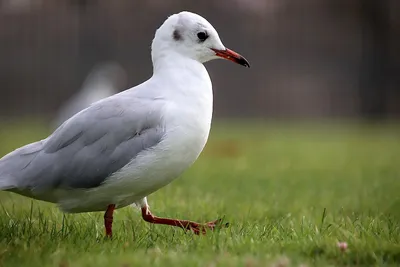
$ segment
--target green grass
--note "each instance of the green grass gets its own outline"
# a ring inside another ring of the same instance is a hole
[[[400,128],[394,125],[330,124],[297,123],[285,124],[245,123],[216,123],[206,149],[196,164],[179,179],[149,197],[149,203],[154,213],[161,216],[176,217],[200,221],[207,221],[221,217],[230,222],[230,227],[204,236],[199,236],[166,226],[147,224],[142,220],[138,211],[129,207],[117,210],[114,219],[114,240],[104,240],[103,213],[71,214],[62,215],[55,205],[31,200],[11,193],[0,193],[0,266],[227,266],[340,266],[344,265],[373,266],[398,266],[400,262]],[[4,154],[17,147],[45,136],[46,129],[37,124],[2,124],[0,131],[0,155]],[[337,246],[338,241],[348,242],[348,250],[342,253]]]

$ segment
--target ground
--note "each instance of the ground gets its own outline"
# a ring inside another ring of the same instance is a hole
[[[302,123],[220,122],[216,121],[206,149],[194,166],[179,179],[149,197],[149,203],[153,212],[158,215],[201,221],[208,221],[221,217],[230,224],[230,228],[218,230],[205,236],[196,236],[183,230],[161,225],[150,225],[142,220],[138,211],[129,207],[117,210],[114,219],[114,239],[104,240],[103,213],[71,214],[63,215],[55,205],[32,200],[10,193],[0,193],[0,266],[78,266],[249,266],[330,266],[347,265],[370,266],[398,266],[400,262],[400,127],[388,124],[369,125],[351,122],[341,123]],[[2,123],[0,131],[0,154],[2,155],[19,146],[46,136],[46,130],[41,124],[21,122],[17,123]],[[348,248],[342,251],[338,246],[338,242],[347,242]]]

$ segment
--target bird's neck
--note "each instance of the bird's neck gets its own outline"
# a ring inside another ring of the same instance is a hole
[[[183,56],[178,53],[171,51],[161,51],[157,53],[153,51],[152,55],[153,67],[153,73],[155,74],[166,71],[174,69],[176,71],[180,69],[185,70],[193,71],[193,75],[200,74],[204,73],[205,69],[203,64],[195,60],[188,57]]]
[[[211,81],[208,73],[204,65],[192,59],[181,56],[175,53],[169,53],[161,56],[158,56],[156,60],[153,60],[154,70],[153,77],[150,79],[158,84],[163,84],[163,89],[158,91],[159,95],[167,99],[173,99],[173,101],[179,103],[179,106],[187,106],[188,109],[191,108],[204,111],[211,114],[213,98]]]

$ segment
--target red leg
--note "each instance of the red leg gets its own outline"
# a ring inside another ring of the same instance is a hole
[[[113,217],[113,213],[115,208],[115,204],[110,204],[107,209],[104,215],[104,223],[106,232],[106,236],[108,237],[112,237],[112,229]]]
[[[199,235],[200,233],[205,234],[207,229],[214,230],[215,228],[222,220],[220,219],[206,223],[202,224],[186,220],[182,220],[166,218],[162,218],[152,215],[152,214],[147,206],[141,208],[142,214],[143,219],[147,222],[155,224],[161,224],[179,227],[186,230],[192,230],[195,234]],[[225,226],[226,227],[228,226],[228,222]]]

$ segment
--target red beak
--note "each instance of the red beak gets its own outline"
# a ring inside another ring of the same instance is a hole
[[[227,48],[224,50],[219,50],[211,48],[216,54],[216,55],[220,57],[234,62],[241,65],[249,68],[250,66],[250,65],[246,59],[244,57],[237,53]]]

